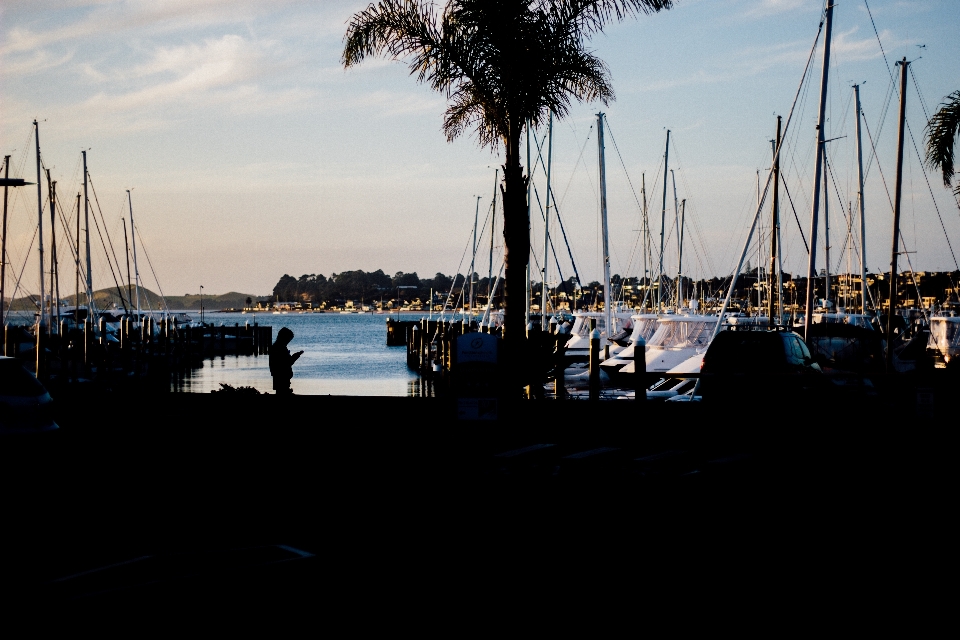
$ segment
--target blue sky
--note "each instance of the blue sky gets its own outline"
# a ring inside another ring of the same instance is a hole
[[[64,202],[77,195],[81,149],[88,149],[88,163],[107,228],[120,245],[129,188],[141,235],[163,289],[168,294],[239,291],[264,295],[283,274],[330,273],[353,269],[455,273],[473,224],[476,195],[486,211],[501,158],[468,136],[448,144],[440,131],[445,100],[410,79],[404,64],[376,59],[346,71],[338,63],[347,20],[366,3],[331,0],[321,2],[221,0],[87,1],[6,0],[0,11],[0,153],[13,155],[11,175],[35,179],[31,122],[40,119],[42,152]],[[612,26],[591,43],[610,66],[618,100],[609,105],[577,105],[554,129],[554,188],[582,280],[600,279],[595,113],[604,110],[619,154],[607,138],[607,171],[613,271],[636,276],[641,269],[635,251],[640,220],[635,195],[645,175],[654,235],[658,233],[665,129],[673,130],[670,167],[675,170],[679,198],[688,200],[684,273],[703,277],[730,273],[755,207],[757,171],[768,169],[776,114],[787,115],[817,29],[822,4],[815,0],[681,0],[673,10]],[[860,81],[867,123],[876,137],[877,157],[867,182],[867,256],[872,271],[888,265],[891,213],[878,167],[893,191],[896,97],[880,123],[891,81],[863,0],[850,0],[836,7],[827,130],[837,186],[831,205],[831,261],[838,262],[846,226],[838,204],[856,197],[851,83]],[[960,3],[950,0],[868,0],[889,63],[907,56],[928,112],[960,84]],[[933,270],[956,268],[919,164],[908,138],[903,234],[915,268]],[[791,195],[807,234],[821,46],[793,123],[788,146]],[[36,250],[31,240],[36,220],[36,192],[27,188],[11,199],[9,253],[16,272]],[[930,181],[949,239],[960,251],[960,214],[936,175]],[[784,209],[785,270],[805,271],[805,254],[791,209]],[[907,116],[919,146],[926,118],[911,79]],[[93,254],[96,288],[113,282],[102,250]],[[666,271],[675,273],[675,231],[671,228]],[[21,286],[36,291],[36,269],[30,263]],[[534,223],[533,245],[542,247],[542,223]],[[154,285],[148,266],[140,265],[146,285]],[[568,259],[560,257],[564,278],[572,274]],[[476,270],[486,273],[488,247]]]

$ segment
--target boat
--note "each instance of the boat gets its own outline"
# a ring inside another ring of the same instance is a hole
[[[601,370],[605,372],[614,383],[618,383],[622,377],[620,373],[625,366],[632,363],[635,357],[635,349],[639,339],[643,340],[645,352],[646,344],[651,340],[657,329],[660,316],[656,314],[637,314],[631,316],[633,328],[628,340],[629,344],[611,357],[600,363]]]
[[[613,326],[611,331],[607,330],[606,322],[607,314],[603,312],[585,312],[579,311],[573,314],[574,322],[570,330],[571,339],[566,344],[565,354],[568,362],[572,364],[589,362],[591,320],[596,320],[596,327],[600,332],[600,347],[602,351],[609,347],[613,353],[617,352],[625,348],[618,345],[609,339],[624,329],[633,330],[632,312],[615,312],[610,314]]]
[[[646,372],[667,372],[699,357],[705,352],[714,334],[719,317],[703,315],[666,315],[659,318],[657,330],[648,342],[645,357]],[[634,360],[620,369],[622,374],[634,374],[636,369]]]
[[[960,318],[952,313],[948,315],[935,315],[930,318],[930,333],[927,345],[927,349],[933,359],[935,368],[946,368],[952,361],[960,356]]]

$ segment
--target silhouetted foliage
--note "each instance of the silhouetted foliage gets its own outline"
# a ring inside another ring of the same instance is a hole
[[[588,45],[590,39],[612,22],[640,14],[648,14],[672,7],[672,0],[448,0],[444,3],[413,0],[382,0],[353,15],[348,26],[342,56],[344,67],[352,67],[373,56],[407,61],[411,74],[449,100],[442,129],[449,141],[473,130],[480,145],[494,149],[502,145],[505,155],[501,188],[505,253],[505,337],[517,343],[525,339],[525,281],[530,246],[526,196],[527,179],[521,166],[520,141],[527,126],[544,124],[553,114],[562,120],[574,102],[598,100],[606,104],[614,98],[607,66]],[[522,345],[511,343],[507,346],[513,360],[521,362]]]

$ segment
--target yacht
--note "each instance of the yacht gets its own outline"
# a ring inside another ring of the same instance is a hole
[[[930,318],[930,333],[927,348],[928,352],[932,352],[936,368],[945,368],[953,358],[960,356],[960,316],[952,315],[935,315]]]
[[[601,370],[605,372],[615,384],[622,377],[620,373],[622,368],[633,362],[635,355],[635,346],[641,337],[645,345],[649,342],[655,333],[661,316],[654,314],[638,314],[631,316],[633,328],[629,338],[629,345],[609,358],[600,363]]]
[[[612,312],[612,318],[614,326],[611,331],[607,331],[606,322],[606,314],[602,312],[575,312],[574,317],[574,324],[570,330],[571,338],[566,344],[565,352],[568,362],[575,363],[589,363],[591,320],[596,320],[596,327],[600,332],[601,340],[600,345],[601,351],[610,346],[611,354],[625,348],[618,345],[610,339],[621,331],[633,329],[632,312]]]
[[[694,362],[703,355],[709,345],[719,319],[717,316],[694,315],[666,315],[659,318],[656,331],[647,343],[645,358],[646,372],[667,372],[679,366]],[[619,369],[621,374],[632,374],[636,372],[634,360]]]

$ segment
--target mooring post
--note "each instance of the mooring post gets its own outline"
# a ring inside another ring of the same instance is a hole
[[[646,401],[646,379],[645,356],[645,341],[642,336],[638,336],[634,345],[634,360],[635,372],[634,376],[635,388],[635,399],[639,401]]]
[[[69,338],[69,330],[67,321],[62,319],[59,323],[59,356],[62,364],[67,361]]]
[[[600,368],[599,370],[600,342],[601,337],[599,331],[596,327],[596,319],[591,317],[590,322],[591,329],[590,338],[589,361],[589,399],[593,401],[599,399],[600,383]]]
[[[90,362],[90,348],[92,340],[92,325],[89,317],[84,319],[84,365],[89,366]]]

